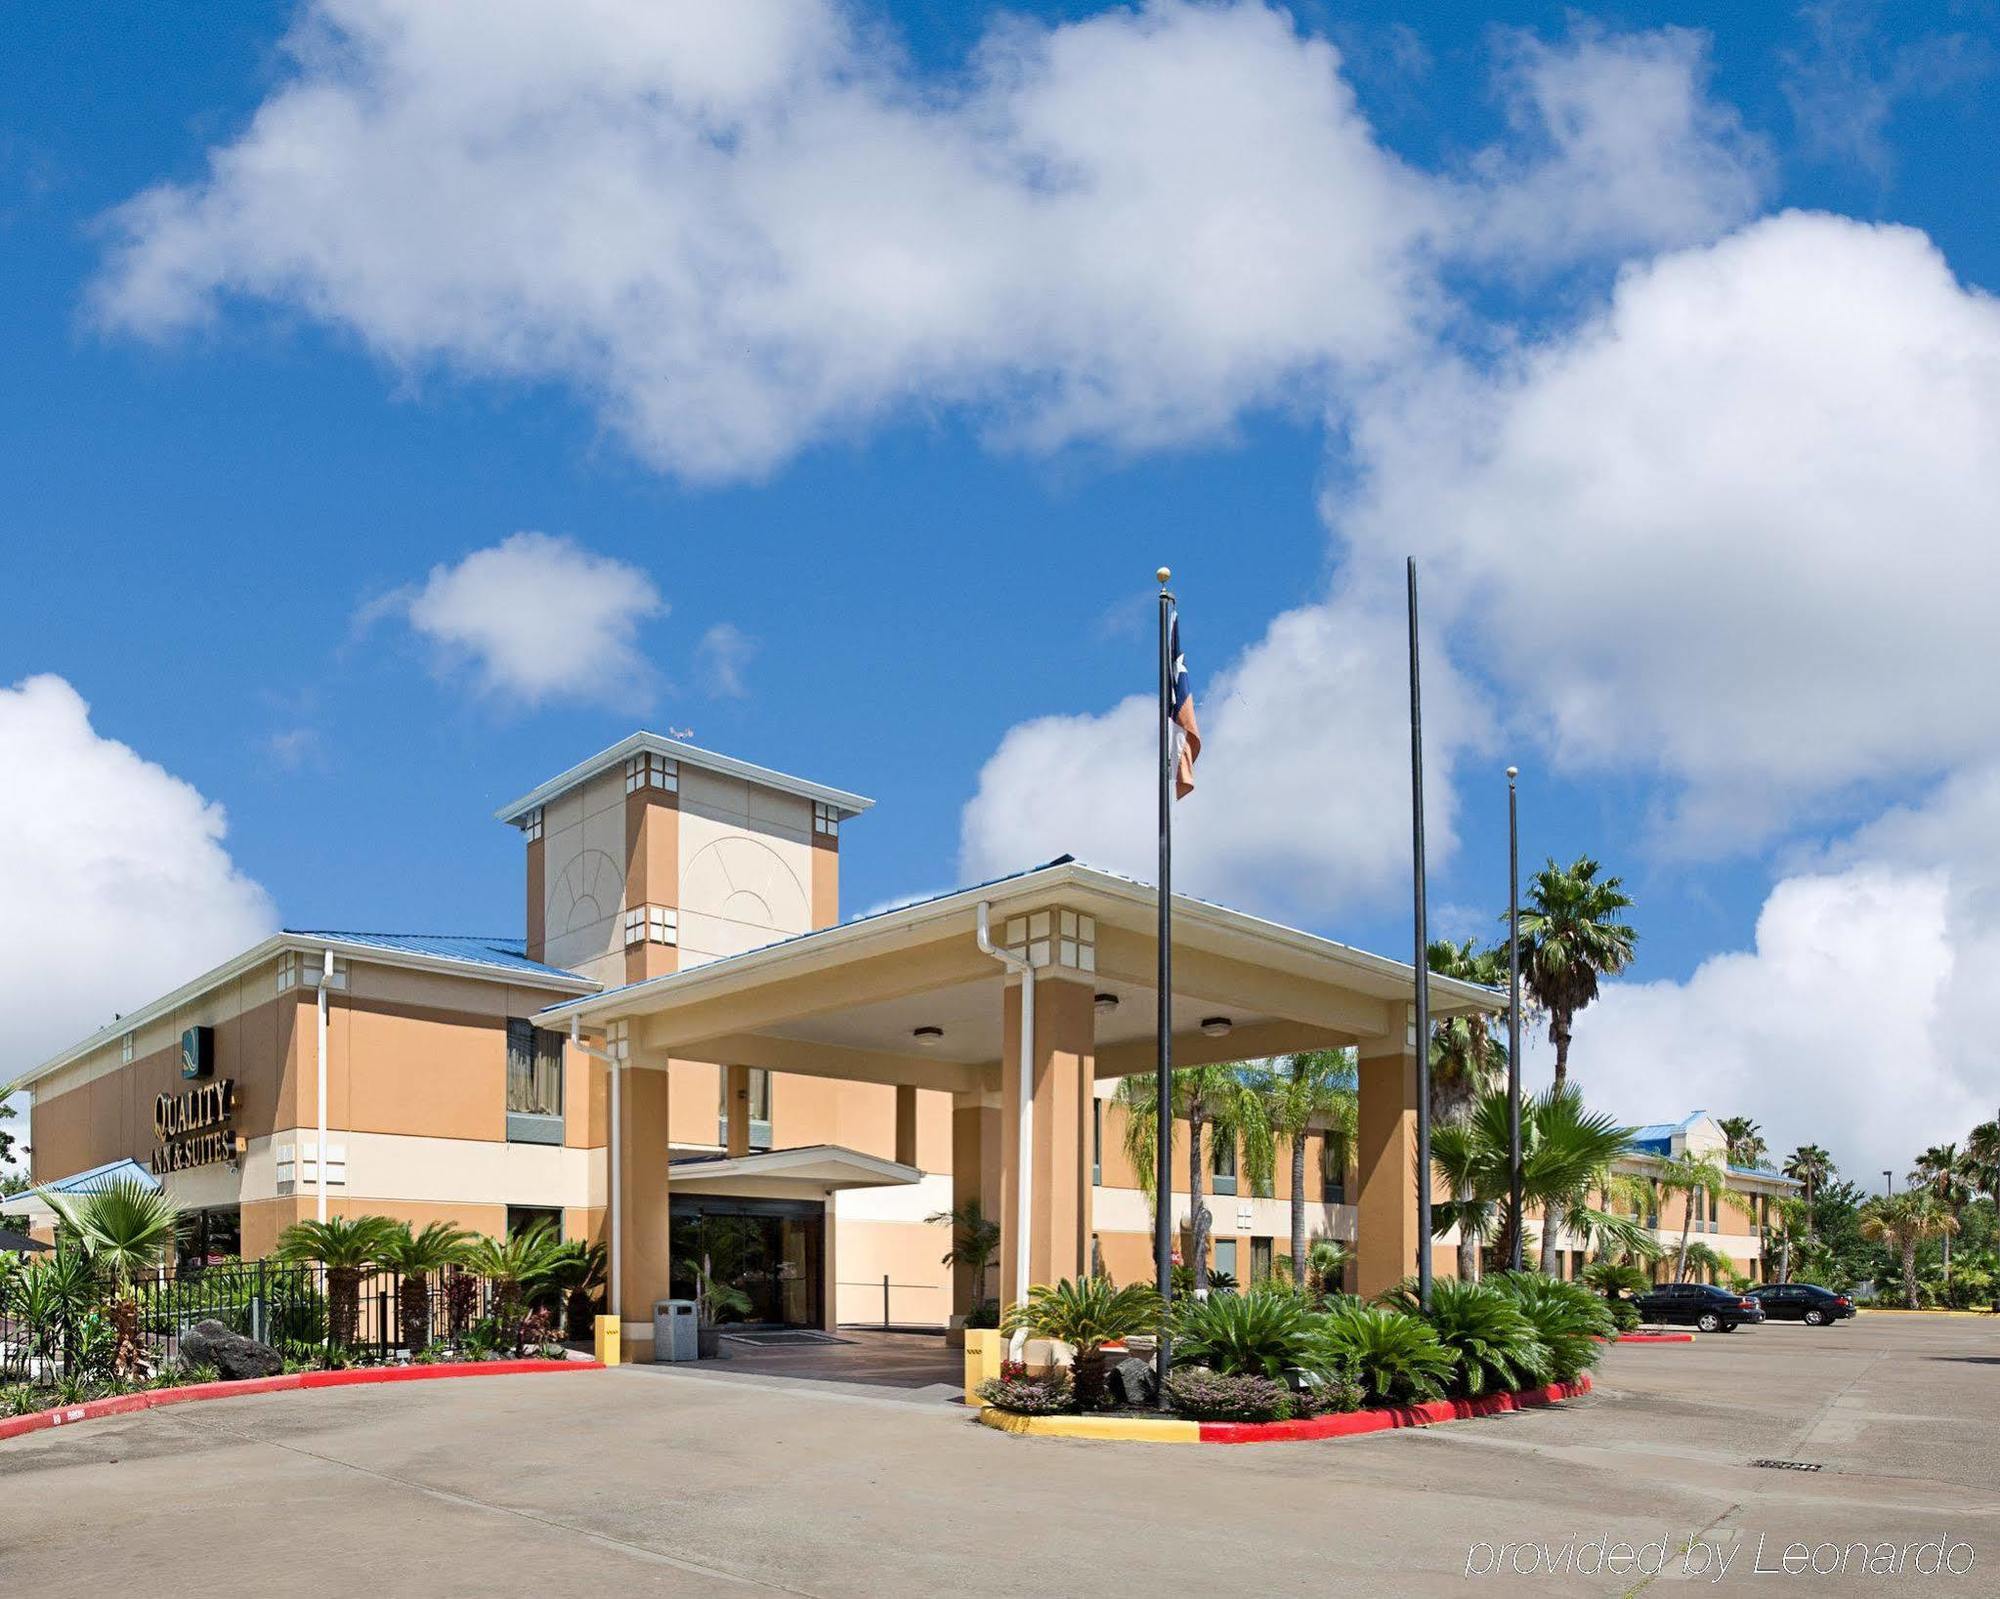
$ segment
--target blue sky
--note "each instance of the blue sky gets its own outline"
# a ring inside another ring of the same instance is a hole
[[[1481,935],[1505,900],[1503,766],[1522,765],[1527,856],[1597,854],[1628,879],[1643,940],[1631,992],[1578,1030],[1579,1073],[1634,1118],[1747,1108],[1789,1143],[1815,1137],[1876,1166],[1994,1112],[1996,1071],[1954,1042],[1983,1004],[1966,976],[1995,932],[1994,732],[1982,712],[1904,715],[1971,627],[1927,620],[1929,584],[1957,616],[1999,596],[1975,530],[2000,426],[1993,367],[1996,7],[1421,7],[878,7],[737,13],[736,33],[622,52],[616,7],[585,8],[574,62],[510,21],[486,39],[445,6],[411,42],[389,2],[140,13],[101,33],[50,10],[17,17],[0,74],[0,520],[14,602],[0,646],[0,688],[52,673],[89,705],[0,721],[17,802],[88,817],[105,781],[162,797],[158,838],[111,856],[53,821],[7,863],[9,1009],[35,1002],[17,1068],[155,993],[255,923],[497,933],[521,927],[519,843],[490,810],[639,724],[875,796],[843,862],[849,912],[1061,848],[1145,860],[1143,765],[1121,702],[1150,684],[1149,570],[1172,564],[1211,745],[1188,817],[1191,886],[1381,950],[1406,950],[1392,596],[1406,550],[1437,586],[1434,924]],[[462,562],[527,530],[581,589],[567,620],[532,580],[466,614]],[[1913,1108],[1868,1136],[1849,1127],[1886,1052],[1912,1052]],[[111,740],[226,810],[226,835],[163,776],[107,757]],[[112,920],[128,880],[167,886],[157,915]],[[292,160],[343,153],[324,185],[261,175]],[[1742,395],[1754,440],[1698,426]],[[1830,1073],[1850,1085],[1817,1120],[1799,1096]],[[520,640],[546,641],[559,666],[522,679]],[[1881,983],[1869,1026],[1827,1001]],[[1885,977],[1867,926],[1906,934]],[[346,103],[334,122],[296,116],[305,94]],[[1752,456],[1679,496],[1737,443]],[[1801,392],[1827,411],[1785,431]],[[1732,314],[1754,333],[1703,348]],[[1870,406],[1895,419],[1879,462]],[[1968,367],[1931,390],[1940,350]]]

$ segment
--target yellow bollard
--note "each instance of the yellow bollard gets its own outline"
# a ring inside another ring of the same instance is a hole
[[[598,1315],[594,1322],[596,1359],[606,1367],[615,1367],[621,1362],[621,1328],[619,1318],[614,1315]]]
[[[966,1329],[965,1334],[964,1359],[965,1403],[979,1404],[976,1389],[980,1383],[999,1376],[1005,1348],[1005,1338],[999,1331],[991,1329]]]

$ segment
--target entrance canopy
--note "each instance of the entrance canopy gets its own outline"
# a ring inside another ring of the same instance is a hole
[[[1090,984],[1094,1002],[1095,1075],[1101,1078],[1151,1070],[1155,1060],[1157,892],[1147,885],[1064,858],[1027,872],[553,1007],[542,1018],[561,1025],[575,1016],[584,1028],[624,1042],[632,1065],[666,1056],[963,1092],[985,1088],[1004,1052],[1003,966],[976,943],[980,906],[987,906],[991,941],[1047,973]],[[1260,1057],[1313,1048],[1359,1045],[1365,1054],[1407,1047],[1413,972],[1406,964],[1207,902],[1174,897],[1174,1062],[1189,1065]],[[1505,997],[1481,986],[1432,976],[1431,1005],[1436,1017],[1502,1010]]]
[[[828,1193],[847,1189],[915,1185],[924,1175],[916,1168],[842,1146],[821,1144],[736,1156],[703,1154],[676,1156],[669,1162],[673,1184],[702,1192],[727,1193],[740,1189],[753,1194],[774,1179],[800,1183]]]

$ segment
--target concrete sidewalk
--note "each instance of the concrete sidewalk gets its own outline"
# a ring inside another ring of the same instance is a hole
[[[1767,1567],[1790,1542],[1963,1540],[1977,1564],[1954,1592],[2000,1592],[2000,1326],[1868,1316],[1829,1330],[1780,1323],[1681,1345],[1612,1350],[1595,1395],[1554,1410],[1320,1444],[1168,1449],[1013,1439],[980,1427],[963,1411],[872,1391],[637,1369],[232,1399],[89,1424],[0,1446],[0,1592],[45,1595],[433,1596],[591,1590],[674,1595],[771,1591],[872,1599],[890,1595],[1463,1594],[1470,1584],[1525,1593],[1625,1593],[1654,1586],[1648,1579],[1465,1573],[1498,1544],[1554,1552],[1599,1538],[1672,1545],[1677,1581],[1688,1540],[1731,1554],[1722,1585],[1785,1593],[1749,1573],[1760,1535]],[[1814,1594],[1882,1591],[1881,1577],[1803,1578]],[[1753,1467],[1763,1457],[1818,1463],[1812,1473]]]

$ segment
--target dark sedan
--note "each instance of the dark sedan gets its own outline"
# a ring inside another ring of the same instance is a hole
[[[1760,1323],[1766,1314],[1756,1299],[1710,1285],[1694,1283],[1674,1283],[1659,1286],[1634,1298],[1634,1303],[1644,1322],[1689,1324],[1704,1332],[1733,1331],[1740,1325]]]
[[[1793,1283],[1761,1286],[1750,1291],[1750,1296],[1758,1301],[1769,1319],[1797,1320],[1813,1326],[1828,1325],[1856,1314],[1856,1307],[1851,1298],[1816,1285]]]

